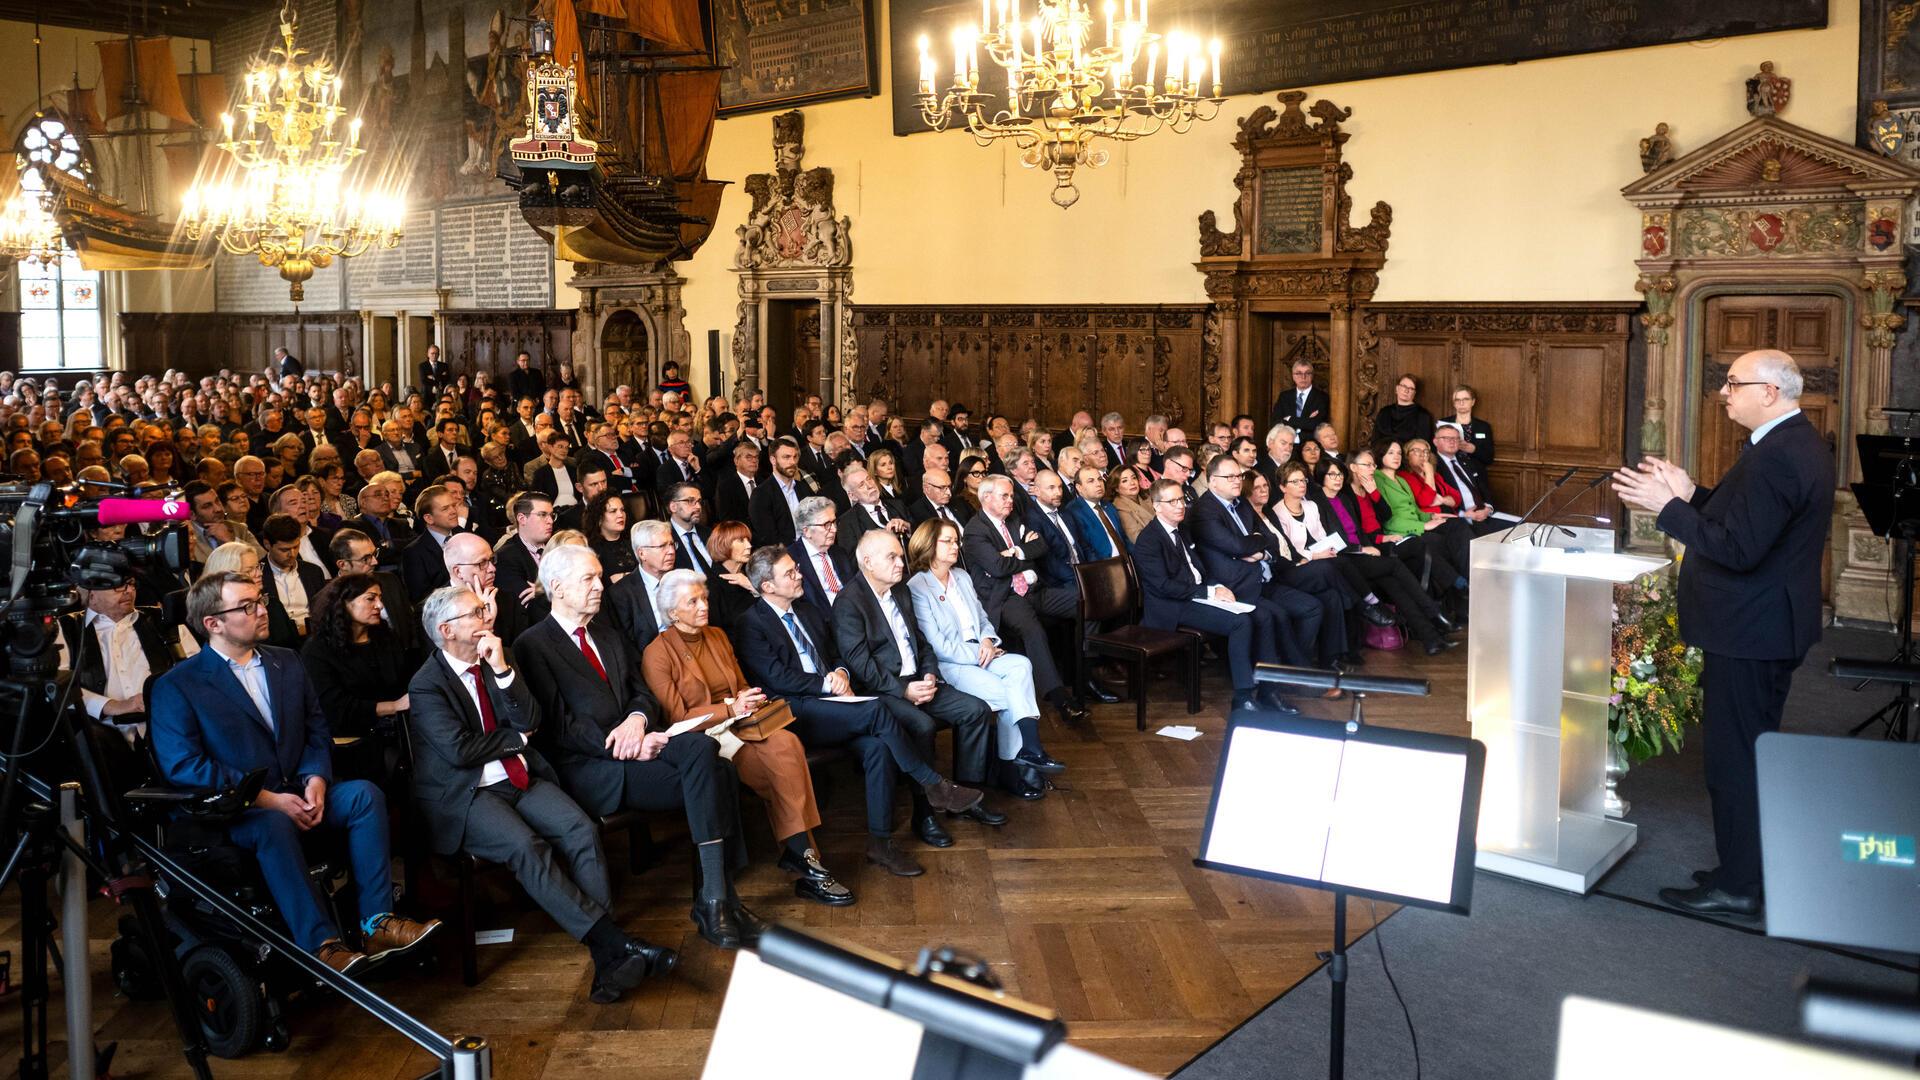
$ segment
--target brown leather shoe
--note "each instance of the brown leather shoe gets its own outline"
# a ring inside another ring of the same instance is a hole
[[[962,786],[944,778],[925,790],[927,801],[934,809],[955,813],[963,812],[980,803],[983,798],[983,792],[973,788]]]
[[[412,951],[439,930],[441,923],[436,919],[421,923],[390,913],[377,923],[374,932],[366,937],[365,948],[369,959],[378,960]]]
[[[329,939],[321,944],[315,951],[315,957],[341,975],[349,975],[367,962],[369,958],[365,953],[355,951],[346,945],[339,939]]]
[[[911,857],[894,846],[891,838],[869,837],[866,854],[868,861],[883,868],[895,876],[915,877],[924,874],[924,868]]]

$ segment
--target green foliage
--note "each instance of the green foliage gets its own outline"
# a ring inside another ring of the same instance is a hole
[[[1612,691],[1609,710],[1609,732],[1634,764],[1661,753],[1680,751],[1688,728],[1698,725],[1702,715],[1701,650],[1687,645],[1680,639],[1672,583],[1665,575],[1653,574],[1616,586],[1612,642]]]

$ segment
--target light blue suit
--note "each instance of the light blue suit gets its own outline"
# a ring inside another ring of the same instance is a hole
[[[998,754],[1002,760],[1013,760],[1024,745],[1017,722],[1039,716],[1031,663],[1026,657],[1005,651],[984,668],[978,664],[979,643],[982,638],[998,643],[1002,640],[990,621],[966,572],[956,566],[950,572],[950,587],[942,587],[929,571],[915,574],[908,583],[918,625],[936,654],[941,677],[958,689],[986,701],[997,712]],[[955,597],[970,610],[978,632],[971,637],[948,602]]]

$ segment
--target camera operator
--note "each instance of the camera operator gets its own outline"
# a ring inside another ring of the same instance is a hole
[[[87,607],[60,618],[59,670],[73,671],[73,658],[82,652],[83,635],[91,635],[74,676],[86,711],[90,718],[114,728],[122,738],[96,742],[113,759],[107,764],[111,775],[130,778],[145,775],[135,748],[147,734],[147,695],[151,680],[167,672],[174,664],[167,633],[157,618],[149,617],[135,606],[136,584],[132,578],[117,588],[78,591]]]
[[[208,637],[207,647],[154,682],[150,715],[154,752],[167,782],[187,790],[212,791],[237,787],[252,769],[266,768],[268,780],[254,804],[227,826],[229,839],[254,855],[274,901],[297,944],[340,973],[348,974],[370,959],[415,949],[440,927],[437,920],[421,924],[393,913],[386,799],[374,784],[354,779],[333,786],[330,730],[302,661],[291,651],[265,645],[266,610],[257,581],[237,573],[207,573],[192,585],[187,596],[188,618]],[[357,950],[342,940],[308,875],[300,834],[318,827],[344,830],[362,918],[363,948]]]

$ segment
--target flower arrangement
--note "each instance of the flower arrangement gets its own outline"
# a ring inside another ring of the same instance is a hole
[[[1663,574],[1650,574],[1616,587],[1612,639],[1612,690],[1609,711],[1609,733],[1634,764],[1664,752],[1681,750],[1687,729],[1698,724],[1702,718],[1701,650],[1683,643],[1678,632],[1676,604],[1670,580]]]

